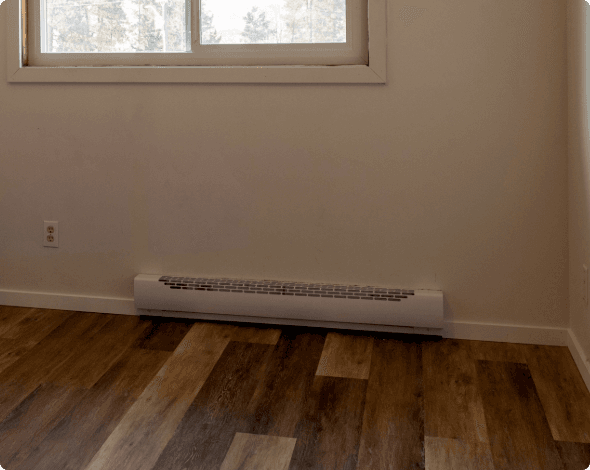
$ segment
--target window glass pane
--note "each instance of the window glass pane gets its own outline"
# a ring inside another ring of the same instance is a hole
[[[41,5],[42,38],[41,53],[82,53],[137,52],[186,52],[189,31],[187,29],[187,4],[185,0],[45,0]]]
[[[294,43],[346,43],[346,0],[201,0],[201,44],[263,44]]]

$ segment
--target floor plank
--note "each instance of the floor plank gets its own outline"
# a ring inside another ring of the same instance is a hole
[[[0,306],[0,338],[4,338],[4,333],[12,328],[13,326],[32,312],[37,309],[25,307],[7,306]]]
[[[130,347],[150,324],[136,316],[113,315],[106,324],[91,337],[85,343],[78,353],[69,357],[64,361],[45,379],[52,383],[87,388],[92,387],[98,380],[118,359],[124,351]],[[92,363],[92,367],[87,366]]]
[[[428,470],[494,470],[494,466],[493,461],[488,443],[474,442],[465,442],[454,439],[427,437],[425,439],[425,468]]]
[[[28,456],[32,447],[40,443],[62,417],[66,413],[72,408],[83,398],[84,389],[44,384],[38,387],[17,406],[0,424],[0,462],[7,468],[16,468]]]
[[[73,355],[77,355],[84,346],[85,341],[109,321],[108,315],[78,313],[68,318],[36,345],[0,373],[0,421],[4,419],[21,401],[46,380],[48,376],[66,360]]]
[[[590,395],[570,353],[567,347],[532,345],[527,351],[527,361],[548,421],[554,439],[560,441],[590,443]]]
[[[188,409],[174,435],[160,456],[155,466],[159,470],[175,470],[181,468],[189,468],[193,470],[212,470],[220,467],[237,431],[243,428],[247,421],[246,408],[257,386],[257,373],[269,359],[274,348],[270,345],[231,341],[228,345],[195,399]]]
[[[357,468],[359,447],[367,384],[367,380],[322,376],[316,376],[305,406],[305,412],[295,431],[296,442],[290,465],[288,470],[321,469],[332,469],[353,470]]]
[[[195,320],[169,318],[163,317],[158,317],[140,316],[141,319],[149,322],[150,326],[145,331],[137,340],[133,347],[144,349],[149,349],[173,352],[178,346],[184,337],[190,329],[196,322]]]
[[[373,338],[369,336],[356,334],[344,334],[331,332],[327,334],[322,354],[317,368],[316,375],[347,378],[368,379],[373,345]]]
[[[424,421],[422,348],[420,342],[416,342],[391,339],[376,339],[373,347],[370,376],[368,382],[368,386],[359,454],[359,468],[365,470],[377,470],[389,468],[424,468]]]
[[[457,340],[443,339],[439,341],[428,341],[423,343],[424,387],[425,422],[425,435],[431,437],[442,437],[461,440],[467,442],[488,442],[485,419],[483,411],[482,400],[477,388],[475,364],[473,358],[473,353],[468,342]]]
[[[71,470],[80,470],[88,464],[126,413],[170,356],[170,352],[154,350],[142,350],[129,348],[119,359],[84,396],[82,400],[68,413],[64,413],[60,420],[47,435],[43,441],[31,449],[27,458],[17,470],[46,470],[50,469]]]
[[[560,456],[564,465],[564,470],[587,470],[590,466],[590,444],[582,443],[573,443],[556,441],[556,446]]]
[[[45,337],[59,325],[67,319],[71,317],[74,312],[59,310],[53,310],[31,309],[27,314],[5,331],[2,335],[3,338],[18,340],[24,345],[28,347],[32,347]]]
[[[231,338],[234,327],[230,326],[204,323],[196,323],[187,334],[168,360],[125,415],[86,468],[88,470],[123,468],[127,470],[149,470],[154,466],[161,453],[171,438],[185,413],[206,380]]]
[[[248,327],[241,325],[239,325],[232,338],[233,341],[237,341],[255,343],[272,345],[276,345],[281,334],[281,329],[274,328],[254,327]]]
[[[524,364],[490,361],[477,361],[477,374],[479,387],[484,398],[484,406],[486,421],[490,437],[490,448],[496,470],[564,470],[563,466],[551,434],[544,411],[528,367]]]
[[[266,368],[264,377],[257,388],[248,407],[248,413],[251,417],[251,424],[242,431],[246,434],[261,434],[285,437],[292,437],[296,427],[301,418],[305,401],[312,387],[317,367],[323,348],[325,337],[316,330],[294,327],[289,327],[284,329]]]
[[[527,363],[526,356],[526,350],[529,345],[483,341],[470,340],[465,342],[467,342],[473,354],[473,359],[478,360],[500,361],[505,362]]]
[[[0,341],[0,372],[2,371],[15,362],[27,352],[30,348],[28,345],[24,344],[18,340],[10,339],[3,339],[3,337]]]
[[[236,433],[229,450],[223,462],[220,470],[287,470],[296,439],[272,436],[264,436],[240,433]]]

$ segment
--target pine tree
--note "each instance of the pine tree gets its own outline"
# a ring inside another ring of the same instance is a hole
[[[243,18],[246,24],[242,33],[246,43],[254,43],[252,44],[263,43],[273,32],[270,28],[270,21],[266,20],[266,14],[262,12],[258,14],[258,7],[253,7],[251,11]]]
[[[203,7],[203,3],[201,3],[201,18],[200,22],[201,40],[201,44],[217,44],[221,42],[222,36],[218,34],[216,30],[213,26],[213,14],[206,12]]]

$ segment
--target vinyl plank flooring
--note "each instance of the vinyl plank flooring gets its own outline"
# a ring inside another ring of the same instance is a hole
[[[257,388],[248,407],[251,423],[242,430],[246,434],[261,434],[285,437],[292,437],[296,427],[301,418],[306,398],[312,387],[317,367],[323,348],[325,337],[315,330],[303,328],[291,327],[284,329],[276,345],[271,358],[265,369],[265,376]]]
[[[109,321],[109,316],[103,316],[95,314],[78,313],[68,318],[36,345],[0,373],[0,420],[4,419],[23,399],[44,382],[47,377],[68,358],[78,353],[79,348],[83,346],[85,339],[91,336]]]
[[[27,352],[31,348],[27,345],[23,344],[18,340],[10,339],[6,339],[0,338],[0,372],[2,371],[15,362]]]
[[[325,469],[356,470],[358,461],[358,452],[360,440],[367,384],[367,380],[321,376],[316,376],[305,406],[305,412],[297,426],[295,433],[297,439],[290,464],[289,470]]]
[[[232,338],[233,341],[247,342],[254,343],[272,345],[276,345],[281,334],[281,329],[260,327],[247,327],[239,325]]]
[[[175,350],[189,330],[197,322],[193,320],[159,317],[148,317],[142,316],[141,318],[149,322],[150,326],[146,330],[142,336],[138,338],[134,347],[142,349],[151,349],[171,352]]]
[[[0,462],[7,468],[15,468],[27,457],[32,447],[39,443],[50,431],[61,418],[64,413],[66,413],[82,399],[84,393],[83,389],[64,386],[57,386],[49,384],[43,384],[38,387],[19,404],[0,424]]]
[[[28,456],[17,470],[47,470],[51,469],[70,470],[80,470],[89,463],[129,409],[168,359],[172,353],[166,351],[133,349],[129,348],[84,396],[82,400],[70,412],[63,415],[60,420],[40,443],[31,449]]]
[[[359,469],[368,470],[378,470],[391,468],[410,469],[424,468],[424,415],[422,349],[420,341],[386,339],[376,339],[372,350],[371,370],[368,385],[359,453]]]
[[[554,439],[560,441],[590,443],[590,395],[570,353],[566,347],[533,345],[527,351],[527,361],[548,421]]]
[[[504,362],[527,363],[526,356],[526,349],[528,345],[508,343],[503,343],[486,341],[464,340],[463,341],[469,344],[473,355],[473,359],[478,360],[500,361]]]
[[[4,338],[5,332],[9,330],[17,323],[28,315],[36,309],[32,308],[23,307],[7,306],[0,306],[0,338]]]
[[[373,338],[365,335],[351,334],[344,334],[331,332],[327,334],[322,354],[317,368],[316,375],[347,378],[368,379],[371,360],[371,355],[373,347]]]
[[[127,470],[148,470],[154,467],[157,460],[174,433],[191,403],[197,395],[230,340],[235,327],[224,325],[197,323],[190,330],[165,364],[124,416],[86,468],[88,470],[123,468]]]
[[[58,310],[31,309],[28,313],[4,332],[1,336],[4,338],[17,340],[27,347],[31,347],[36,344],[64,321],[72,316],[73,312]]]
[[[287,470],[296,440],[292,438],[246,434],[242,433],[236,433],[229,450],[223,462],[220,470]]]
[[[490,361],[477,361],[477,370],[478,384],[482,394],[487,425],[490,437],[490,448],[494,464],[496,470],[564,470],[541,403],[528,367],[524,364]]]
[[[425,468],[428,470],[494,470],[494,466],[489,445],[488,443],[474,442],[466,442],[454,439],[426,437],[424,446],[425,460]],[[403,468],[413,468],[411,467],[400,467]]]
[[[219,469],[237,431],[243,427],[246,422],[245,410],[257,386],[257,372],[269,359],[273,350],[271,345],[231,341],[228,345],[197,396],[184,416],[174,435],[160,456],[155,466],[159,470],[174,470],[187,467],[193,470],[210,470]]]
[[[477,388],[475,363],[473,359],[473,353],[468,342],[457,340],[444,339],[437,341],[427,341],[423,343],[424,390],[425,420],[425,436],[434,437],[443,437],[471,442],[489,442],[487,432],[481,397]]]
[[[556,441],[556,446],[564,466],[564,470],[587,470],[590,466],[590,444],[565,442]]]
[[[117,360],[126,349],[130,347],[150,324],[136,316],[115,315],[92,337],[88,339],[78,353],[69,357],[58,366],[46,380],[52,383],[88,388],[92,387],[98,380]]]

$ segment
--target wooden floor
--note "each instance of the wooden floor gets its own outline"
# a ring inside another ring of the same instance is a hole
[[[0,307],[0,465],[7,470],[285,470],[312,469],[453,470],[534,470],[582,470],[590,466],[590,396],[567,348],[457,340],[438,340],[430,337],[304,328],[206,322],[8,307]]]

